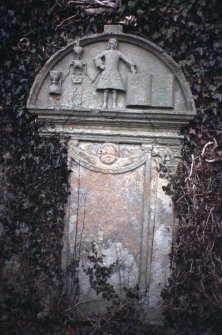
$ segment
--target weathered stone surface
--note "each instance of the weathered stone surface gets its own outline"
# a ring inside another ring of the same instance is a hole
[[[151,105],[157,107],[174,107],[174,77],[175,76],[167,74],[169,75],[160,75],[156,76],[152,75],[152,84],[151,101]]]
[[[174,218],[171,200],[161,189],[168,182],[158,176],[157,167],[160,162],[178,159],[176,147],[167,151],[166,148],[150,145],[144,146],[136,144],[120,144],[79,141],[69,141],[70,167],[72,171],[70,179],[71,193],[68,206],[66,232],[64,237],[63,266],[64,270],[72,259],[76,259],[76,252],[81,255],[81,264],[85,267],[89,266],[86,251],[91,249],[91,243],[95,242],[99,251],[104,257],[104,263],[108,265],[115,262],[119,264],[110,280],[118,291],[125,287],[133,287],[138,284],[141,292],[144,296],[143,302],[150,322],[156,323],[160,322],[162,309],[160,295],[161,290],[166,283],[169,275],[169,256],[173,233]],[[89,310],[95,310],[95,302],[88,303],[95,300],[95,293],[90,289],[87,277],[81,273],[82,293]]]
[[[118,263],[110,280],[118,291],[125,286],[130,287],[139,284],[147,321],[157,324],[161,322],[162,304],[160,293],[167,281],[169,274],[169,256],[174,230],[174,214],[170,197],[163,192],[163,186],[167,185],[167,180],[160,177],[159,168],[160,164],[164,164],[173,172],[179,160],[180,154],[180,141],[179,128],[195,115],[195,108],[191,93],[183,75],[173,60],[159,48],[148,41],[132,35],[123,34],[120,26],[106,26],[103,34],[88,36],[63,49],[51,58],[37,77],[29,96],[28,107],[31,112],[37,115],[39,120],[45,123],[41,130],[42,134],[48,135],[57,132],[69,138],[69,165],[71,170],[70,181],[70,196],[67,202],[66,221],[63,242],[62,265],[65,270],[71,261],[80,259],[81,265],[88,266],[87,251],[91,249],[91,242],[96,243],[98,253],[103,254],[105,264]],[[84,272],[80,270],[81,298],[87,302],[87,308],[94,311],[104,307],[101,297],[95,295],[89,286],[89,281]],[[96,299],[97,303],[88,303]]]
[[[104,119],[105,112],[112,110],[119,113],[113,118],[115,123],[127,123],[126,115],[129,113],[135,117],[143,115],[142,121],[146,123],[148,119],[152,118],[152,124],[158,123],[159,117],[169,120],[169,113],[171,117],[170,124],[178,127],[185,121],[191,118],[196,112],[191,94],[184,77],[179,69],[172,59],[156,46],[145,40],[132,35],[126,35],[112,28],[113,33],[109,32],[98,35],[92,35],[75,42],[74,48],[71,44],[51,58],[37,77],[30,94],[28,102],[28,109],[49,123],[54,121],[61,122],[66,125],[76,121],[80,117],[84,117],[84,123],[91,124],[91,120],[100,124],[111,123]],[[52,81],[55,85],[57,79],[57,86],[60,85],[59,94],[53,94]],[[113,90],[116,90],[116,103],[113,104]],[[104,106],[104,93],[107,89],[107,102]],[[129,84],[131,76],[134,78],[132,88]],[[150,75],[152,79],[151,89],[149,87]],[[80,73],[79,77],[74,73],[77,69]],[[133,100],[127,104],[129,97]],[[108,86],[103,82],[107,81]]]
[[[127,86],[127,104],[126,104],[128,107],[133,106],[151,106],[151,93],[152,77],[151,75],[135,74],[130,74],[128,75]]]
[[[123,29],[124,28],[120,25],[104,25],[104,32],[108,34],[122,33]]]

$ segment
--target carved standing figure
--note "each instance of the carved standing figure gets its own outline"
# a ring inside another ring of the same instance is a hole
[[[84,69],[85,69],[86,65],[86,63],[81,59],[83,52],[83,48],[79,45],[79,41],[76,41],[73,50],[75,57],[75,59],[71,62],[70,67],[72,67],[73,71],[73,73],[72,80],[74,84],[81,84],[83,79],[82,77]]]
[[[106,50],[98,54],[95,59],[95,64],[102,72],[100,79],[98,83],[97,90],[101,90],[104,91],[103,104],[102,108],[107,108],[109,92],[112,91],[112,106],[115,110],[117,107],[117,91],[125,91],[124,85],[119,72],[119,64],[121,59],[124,62],[129,66],[132,73],[136,73],[135,66],[130,59],[129,59],[119,51],[117,49],[117,41],[115,38],[111,38],[108,42],[108,46]]]

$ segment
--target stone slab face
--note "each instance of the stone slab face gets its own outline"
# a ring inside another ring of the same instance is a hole
[[[123,34],[121,26],[105,26],[104,33],[85,37],[62,49],[48,61],[37,77],[31,90],[27,106],[30,112],[36,115],[44,125],[41,129],[42,136],[59,133],[68,139],[68,162],[70,170],[70,194],[67,204],[61,263],[64,271],[73,260],[80,261],[80,268],[89,266],[87,251],[91,250],[92,242],[96,247],[99,255],[103,255],[104,264],[109,265],[118,262],[109,281],[119,293],[125,287],[139,286],[146,320],[157,324],[161,323],[163,307],[160,295],[162,289],[166,284],[170,273],[169,258],[175,223],[171,198],[164,193],[163,188],[168,183],[161,173],[160,166],[165,165],[173,174],[180,159],[180,127],[188,122],[195,114],[195,107],[189,88],[183,75],[173,60],[154,44],[133,35]],[[79,273],[80,282],[81,300],[87,302],[87,312],[104,310],[105,302],[90,287],[88,278],[81,269]]]
[[[173,109],[174,103],[174,76],[172,75],[158,75],[156,76],[152,75],[152,79],[151,100],[151,105],[157,107],[172,107]]]
[[[127,86],[127,101],[126,103],[127,107],[134,106],[151,106],[151,98],[152,76],[150,75],[145,75],[141,74],[139,80],[138,79],[138,74],[130,74],[128,75]],[[135,92],[139,92],[140,93],[135,95]]]
[[[144,294],[144,301],[145,309],[154,322],[159,319],[160,310],[162,310],[160,298],[160,292],[166,283],[169,275],[169,256],[172,239],[174,223],[173,209],[170,198],[163,192],[162,188],[167,182],[157,174],[157,166],[167,158],[164,147],[156,147],[151,145],[143,146],[136,144],[120,144],[79,141],[70,142],[69,150],[71,174],[70,179],[71,194],[69,200],[66,231],[64,240],[65,246],[63,256],[63,265],[65,269],[73,255],[74,250],[81,250],[81,265],[87,268],[90,264],[87,258],[87,250],[91,250],[91,245],[94,241],[100,255],[104,255],[104,262],[107,266],[117,261],[118,263],[110,280],[118,292],[124,287],[134,287],[139,284],[141,294]],[[81,272],[82,294],[86,302],[94,300],[96,295],[91,291],[87,277]],[[104,156],[108,150],[115,160],[112,164],[107,164]],[[178,154],[175,149],[169,153],[177,162]],[[88,308],[93,311],[99,304],[87,304]]]

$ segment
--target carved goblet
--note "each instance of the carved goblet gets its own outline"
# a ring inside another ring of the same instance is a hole
[[[51,83],[49,91],[49,94],[54,95],[60,95],[62,92],[62,71],[50,71],[50,75]]]

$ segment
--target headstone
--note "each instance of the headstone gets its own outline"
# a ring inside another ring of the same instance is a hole
[[[169,182],[161,173],[160,166],[165,165],[173,174],[179,161],[181,141],[180,127],[188,122],[196,113],[193,99],[185,78],[175,62],[158,47],[152,43],[134,35],[123,34],[121,26],[106,26],[104,33],[85,37],[74,42],[54,55],[46,64],[37,77],[31,90],[27,106],[30,112],[38,116],[38,120],[44,123],[40,133],[47,136],[56,132],[69,138],[70,196],[67,200],[65,227],[63,242],[62,266],[64,270],[74,260],[80,259],[81,265],[88,266],[87,252],[94,242],[99,254],[104,255],[104,264],[118,263],[110,280],[117,290],[126,287],[133,287],[138,284],[142,295],[147,321],[158,324],[162,319],[162,302],[160,294],[167,281],[170,272],[169,255],[175,227],[174,213],[170,197],[162,189]],[[86,301],[88,310],[98,310],[104,306],[101,297],[95,295],[90,288],[88,279],[84,272],[80,270],[81,298]]]

